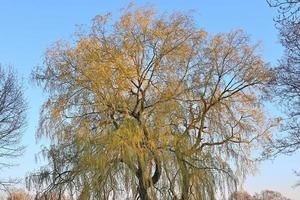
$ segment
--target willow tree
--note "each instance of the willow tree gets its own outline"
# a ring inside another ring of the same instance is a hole
[[[47,135],[53,143],[45,152],[49,159],[49,164],[29,177],[29,186],[38,186],[41,192],[56,191],[81,199],[182,199],[215,199],[218,192],[222,194],[234,189],[239,180],[255,167],[251,155],[252,146],[259,150],[260,145],[270,139],[269,124],[265,118],[261,101],[266,92],[264,85],[271,80],[272,75],[265,63],[257,52],[257,45],[250,45],[249,38],[241,31],[236,31],[226,34],[209,35],[197,26],[192,17],[181,13],[165,14],[161,15],[148,7],[126,9],[118,20],[113,20],[111,14],[95,17],[90,30],[85,33],[78,34],[75,42],[59,42],[47,50],[44,65],[35,70],[34,77],[50,95],[42,110],[37,135]]]

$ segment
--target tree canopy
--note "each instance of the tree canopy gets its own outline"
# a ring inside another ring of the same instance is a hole
[[[269,0],[269,5],[277,9],[279,15],[275,19],[277,30],[278,28],[281,43],[284,48],[284,55],[279,61],[278,67],[276,67],[276,82],[270,86],[274,88],[275,94],[278,97],[281,104],[286,112],[286,116],[284,117],[282,130],[285,134],[275,142],[272,150],[274,154],[281,153],[285,153],[289,154],[294,152],[300,148],[300,72],[300,17],[299,19],[300,4],[300,0]]]
[[[24,147],[22,146],[20,141],[22,137],[22,135],[26,122],[26,113],[27,105],[24,98],[23,93],[23,89],[19,83],[16,76],[13,71],[11,67],[7,67],[7,69],[0,65],[0,170],[12,166],[14,158],[21,155],[23,152]],[[6,189],[7,185],[10,181],[0,180],[0,189]]]
[[[50,164],[28,177],[28,187],[35,187],[41,192],[52,192],[63,193],[81,199],[139,199],[143,200],[156,199],[215,199],[218,191],[226,192],[234,190],[238,182],[256,167],[251,155],[254,147],[257,154],[263,145],[271,139],[270,128],[275,124],[267,120],[264,113],[262,100],[269,93],[266,86],[272,79],[273,75],[269,68],[257,51],[257,45],[252,45],[247,35],[242,30],[212,35],[199,28],[192,17],[183,13],[160,14],[148,6],[139,8],[131,7],[124,10],[118,20],[114,20],[111,14],[94,17],[90,31],[78,33],[75,42],[58,42],[47,50],[43,66],[37,68],[33,74],[35,79],[49,95],[41,112],[38,136],[48,136],[52,143],[44,152]]]
[[[235,192],[230,196],[230,200],[292,200],[284,196],[280,193],[275,191],[269,190],[264,190],[259,193],[257,193],[253,196],[244,191],[241,191]]]

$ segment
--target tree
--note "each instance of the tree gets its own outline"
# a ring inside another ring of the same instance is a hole
[[[60,193],[57,193],[51,192],[49,193],[42,193],[44,194],[39,193],[35,194],[34,199],[35,200],[69,200],[71,199],[66,196]]]
[[[23,190],[25,189],[11,188],[13,189],[9,189],[9,193],[6,199],[7,200],[68,200],[68,198],[64,196],[60,196],[59,194],[51,193],[41,195],[37,193],[38,194],[31,194],[27,191]]]
[[[9,196],[5,199],[10,200],[32,200],[34,199],[32,195],[28,194],[28,193],[21,189],[13,189],[9,192]]]
[[[160,15],[148,7],[136,9],[132,8],[125,9],[120,19],[114,22],[110,14],[94,18],[91,30],[86,33],[77,34],[77,39],[74,43],[59,42],[47,50],[44,66],[38,67],[33,74],[35,80],[48,92],[49,96],[42,109],[37,136],[49,136],[52,142],[51,146],[43,151],[49,161],[49,165],[34,173],[26,180],[29,188],[37,186],[39,190],[46,193],[52,191],[67,193],[80,199],[118,199],[122,198],[147,200],[152,199],[215,199],[215,191],[222,191],[225,199],[225,192],[233,190],[238,182],[249,172],[253,170],[255,162],[251,158],[251,151],[253,147],[258,151],[261,144],[270,140],[270,127],[274,124],[268,122],[264,115],[262,99],[268,91],[265,86],[272,78],[272,73],[256,51],[257,45],[250,45],[249,38],[241,31],[236,31],[226,34],[209,35],[197,27],[191,17],[181,13],[174,13],[170,15]]]
[[[253,196],[252,196],[246,192],[245,191],[241,191],[235,192],[231,195],[230,200],[290,200],[289,198],[285,197],[280,193],[275,191],[269,190],[265,190],[258,193],[257,193]]]
[[[292,200],[288,198],[283,196],[281,193],[275,191],[269,190],[265,190],[260,193],[261,194],[256,194],[254,197],[258,200]]]
[[[22,136],[22,132],[25,125],[25,120],[26,104],[23,96],[23,92],[22,88],[18,83],[17,78],[12,70],[12,69],[5,70],[0,65],[0,169],[11,166],[12,164],[10,160],[22,154],[23,150],[23,146],[19,143]],[[5,181],[0,181],[1,186],[5,186]]]
[[[255,198],[248,193],[244,191],[237,191],[239,192],[235,192],[232,194],[231,195],[229,199],[230,200],[259,200]]]
[[[278,17],[275,19],[276,25],[279,31],[281,43],[285,49],[283,58],[280,58],[279,65],[276,69],[277,72],[275,84],[272,84],[271,87],[275,87],[275,93],[280,99],[280,103],[285,106],[286,116],[283,121],[284,123],[282,130],[286,135],[280,138],[275,142],[271,153],[277,154],[280,153],[292,153],[300,148],[300,79],[299,81],[300,73],[300,20],[299,16],[300,10],[300,0],[269,0],[268,2],[270,6],[277,8],[278,12]]]

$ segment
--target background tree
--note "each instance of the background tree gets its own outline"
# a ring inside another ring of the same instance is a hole
[[[285,197],[280,193],[275,191],[269,190],[265,190],[258,193],[257,193],[253,196],[248,193],[244,191],[241,191],[235,192],[230,196],[230,200],[290,200],[289,198]]]
[[[229,199],[230,200],[259,200],[255,198],[251,195],[245,191],[236,191],[238,192],[234,192],[233,195],[232,193]]]
[[[10,190],[9,193],[8,198],[7,196],[6,200],[32,200],[34,199],[32,195],[31,195],[25,191],[21,189],[18,189],[14,188]]]
[[[10,67],[6,70],[0,65],[0,167],[1,171],[4,167],[8,167],[12,165],[12,159],[22,154],[23,150],[23,147],[20,143],[21,138],[23,129],[25,125],[25,120],[26,104],[23,96],[23,92],[22,88],[19,84],[16,76]],[[1,180],[0,184],[5,187],[5,181]]]
[[[50,95],[41,112],[38,136],[49,136],[53,144],[44,150],[45,154],[49,161],[49,165],[32,174],[27,181],[29,187],[36,187],[43,193],[51,192],[62,193],[81,199],[177,199],[215,199],[215,191],[221,191],[225,198],[226,191],[234,190],[237,183],[249,172],[253,170],[255,164],[251,158],[251,151],[254,146],[258,153],[260,144],[269,141],[271,124],[266,121],[261,100],[267,91],[265,86],[272,78],[272,74],[257,52],[257,46],[250,45],[249,38],[241,31],[236,31],[226,34],[209,35],[197,27],[191,17],[181,13],[159,15],[152,9],[146,7],[137,9],[131,8],[125,9],[119,20],[113,22],[110,14],[94,18],[91,30],[86,33],[77,34],[78,38],[74,43],[59,42],[46,51],[45,65],[35,70],[34,77]]]
[[[59,194],[54,193],[42,194],[42,195],[38,193],[36,194],[29,193],[29,192],[23,189],[17,188],[11,188],[8,190],[8,194],[6,200],[66,200],[70,199],[64,196],[60,196]]]
[[[288,198],[283,196],[281,193],[275,191],[269,190],[265,190],[261,192],[262,193],[256,194],[254,196],[254,198],[258,200],[292,200]]]
[[[277,29],[279,30],[280,40],[284,48],[284,56],[279,60],[279,65],[276,69],[277,73],[276,83],[271,86],[275,88],[275,94],[280,97],[280,101],[285,107],[287,116],[284,119],[283,132],[288,133],[283,137],[278,139],[271,152],[276,154],[281,152],[286,153],[291,153],[300,148],[300,72],[300,20],[299,16],[300,12],[300,0],[269,0],[268,2],[270,6],[277,8],[278,16],[275,20]]]

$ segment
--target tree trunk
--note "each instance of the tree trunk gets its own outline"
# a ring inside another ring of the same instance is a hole
[[[138,190],[140,199],[143,200],[150,200],[150,198],[147,191],[146,179],[145,181],[143,175],[142,170],[140,165],[136,173],[136,174],[138,178],[139,182]]]

